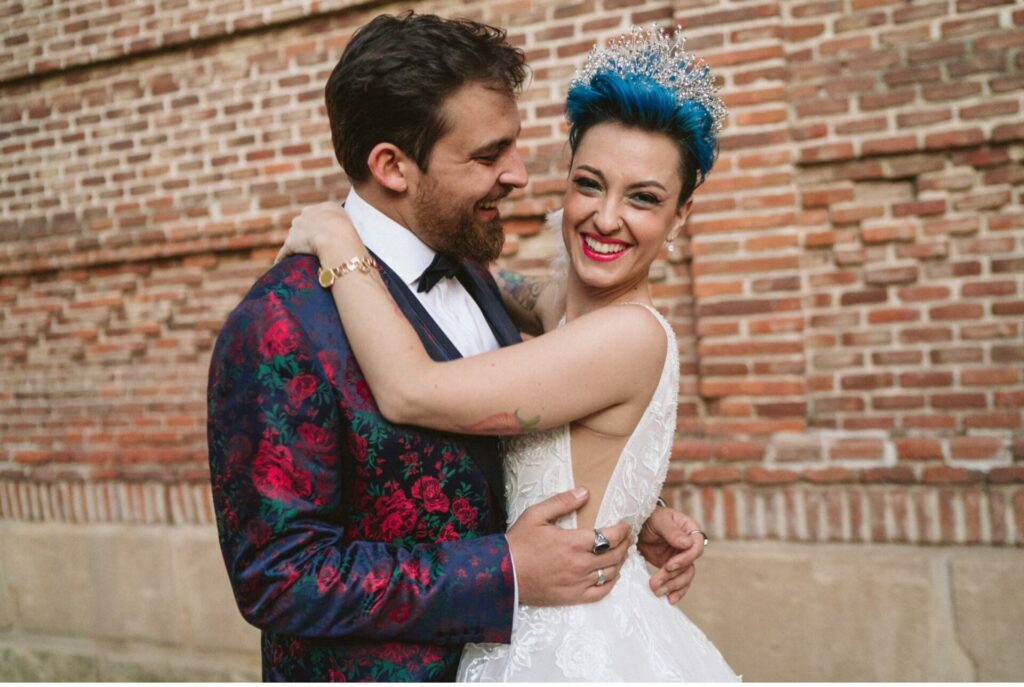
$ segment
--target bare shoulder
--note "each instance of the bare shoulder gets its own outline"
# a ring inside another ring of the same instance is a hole
[[[585,327],[587,335],[600,337],[617,355],[630,357],[634,366],[645,368],[648,366],[659,374],[667,351],[668,338],[661,320],[644,306],[636,304],[624,304],[605,307],[577,319],[581,332]]]

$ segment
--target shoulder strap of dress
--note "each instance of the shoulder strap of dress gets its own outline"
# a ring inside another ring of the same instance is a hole
[[[619,304],[622,305],[634,305],[643,307],[652,313],[662,325],[671,331],[671,327],[667,320],[656,308],[649,304],[637,301],[625,301]]]

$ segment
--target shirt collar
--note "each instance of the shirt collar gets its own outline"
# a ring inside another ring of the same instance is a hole
[[[411,231],[393,220],[361,198],[353,187],[347,196],[344,207],[365,246],[380,258],[409,286],[415,286],[423,272],[431,263],[436,253]]]

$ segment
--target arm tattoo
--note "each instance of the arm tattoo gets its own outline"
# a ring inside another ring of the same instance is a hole
[[[534,311],[540,295],[548,282],[538,277],[527,276],[519,273],[503,270],[499,270],[498,276],[502,283],[502,290],[516,301],[520,306],[529,311]]]
[[[540,422],[539,416],[528,419],[520,418],[518,408],[512,413],[504,412],[495,414],[466,427],[462,431],[469,434],[493,434],[502,435],[522,433],[528,432]]]

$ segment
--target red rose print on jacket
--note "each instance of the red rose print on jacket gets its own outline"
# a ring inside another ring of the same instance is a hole
[[[317,378],[311,374],[300,374],[289,381],[286,386],[286,390],[289,404],[294,408],[298,408],[308,398],[316,392],[318,384]]]
[[[450,522],[446,524],[444,529],[437,538],[438,543],[439,542],[459,540],[461,538],[459,534]]]
[[[411,491],[413,497],[422,500],[424,508],[428,512],[447,512],[449,505],[449,497],[444,493],[440,482],[435,478],[431,476],[424,476],[417,480],[412,486]]]
[[[384,541],[390,541],[407,535],[414,530],[417,522],[417,509],[400,488],[388,495],[377,497],[375,504],[378,520],[378,528],[380,539]]]
[[[332,351],[319,351],[317,356],[327,378],[331,380],[335,380],[340,365],[340,361],[338,355]]]
[[[325,593],[333,591],[336,592],[345,590],[347,587],[341,578],[340,573],[337,568],[329,565],[324,565],[317,574],[317,588],[320,593]]]
[[[272,533],[271,529],[267,523],[261,520],[251,520],[246,528],[246,534],[250,542],[258,548],[261,548],[269,542]]]
[[[297,432],[304,442],[311,449],[316,452],[326,452],[333,449],[335,442],[334,436],[327,430],[322,427],[308,423],[304,423],[298,427]]]
[[[311,492],[311,482],[310,473],[295,466],[291,451],[286,446],[273,446],[267,441],[262,441],[253,462],[252,476],[255,487],[264,497],[289,503],[297,499],[309,496]]]
[[[352,433],[349,438],[349,454],[358,462],[364,462],[367,460],[368,448],[368,441],[363,435]]]
[[[400,568],[403,574],[407,579],[423,587],[429,586],[431,579],[431,574],[430,565],[414,559],[401,562]]]
[[[470,528],[475,527],[477,522],[478,512],[465,498],[459,498],[452,502],[452,513],[463,527]]]
[[[287,355],[296,350],[300,339],[299,334],[294,330],[294,326],[287,320],[279,318],[275,320],[266,328],[259,343],[259,349],[264,358],[270,358]]]

